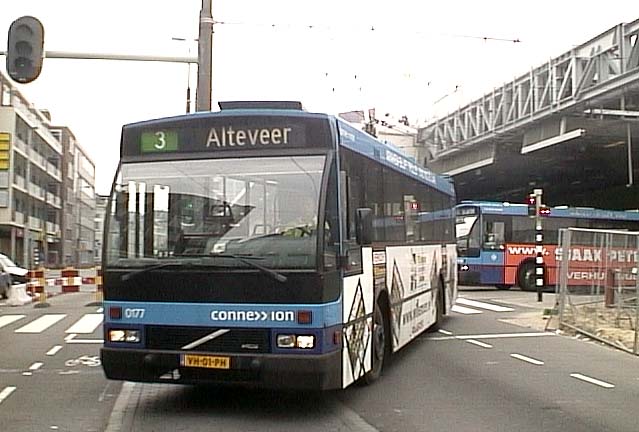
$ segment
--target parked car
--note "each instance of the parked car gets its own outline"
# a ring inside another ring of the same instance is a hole
[[[10,258],[3,254],[0,254],[0,298],[8,298],[8,289],[13,284],[20,284],[28,282],[28,270],[21,267],[14,263]]]

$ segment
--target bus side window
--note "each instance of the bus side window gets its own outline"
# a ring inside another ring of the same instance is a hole
[[[484,236],[484,248],[493,250],[496,249],[503,249],[505,241],[504,235],[505,231],[505,226],[504,222],[492,221],[494,222],[487,222],[485,231]]]

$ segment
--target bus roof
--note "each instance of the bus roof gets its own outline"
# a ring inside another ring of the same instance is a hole
[[[161,125],[167,122],[192,121],[194,120],[211,119],[227,117],[258,116],[287,116],[305,118],[311,118],[330,119],[331,115],[319,113],[312,113],[296,109],[259,108],[233,108],[231,109],[225,109],[221,111],[207,111],[191,113],[168,117],[159,118],[126,124],[122,128],[132,128],[149,127]]]
[[[340,138],[340,144],[344,147],[368,157],[394,169],[423,183],[427,183],[445,193],[450,195],[454,195],[454,186],[451,178],[447,176],[443,176],[435,173],[417,163],[414,158],[405,154],[402,150],[390,143],[383,142],[343,120],[336,117],[330,116],[337,122]]]
[[[555,206],[557,207],[550,207],[550,214],[544,217],[591,219],[624,220],[639,221],[639,212],[632,210],[610,210],[580,207]],[[472,206],[480,208],[483,213],[490,214],[496,214],[528,216],[528,208],[527,204],[503,202],[475,201],[468,201],[464,200],[458,204],[458,207],[467,206]]]
[[[266,103],[236,102],[222,105],[223,110],[215,112],[200,112],[170,117],[149,120],[123,125],[123,137],[126,130],[134,130],[160,128],[167,123],[173,124],[194,122],[201,125],[208,120],[243,117],[288,117],[300,119],[309,119],[324,120],[336,128],[340,145],[348,149],[363,155],[391,168],[420,182],[428,184],[449,195],[454,196],[454,186],[450,177],[436,174],[416,162],[414,158],[408,155],[393,144],[381,141],[335,116],[323,113],[312,113],[296,108],[290,103],[279,106],[273,103]]]

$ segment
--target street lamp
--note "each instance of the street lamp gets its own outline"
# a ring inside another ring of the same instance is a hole
[[[187,88],[186,93],[186,113],[190,113],[191,109],[191,91],[190,86],[191,66],[191,62],[188,62]],[[174,41],[183,42],[190,42],[186,38],[174,37],[170,38]],[[188,55],[190,58],[191,52],[191,46],[192,45],[188,44]],[[198,41],[196,39],[192,41]]]

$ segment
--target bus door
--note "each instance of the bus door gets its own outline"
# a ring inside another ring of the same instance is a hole
[[[361,377],[372,368],[372,319],[374,303],[372,249],[369,245],[362,245],[367,239],[362,238],[362,224],[370,224],[368,235],[372,232],[372,216],[369,209],[362,209],[361,204],[361,183],[358,177],[348,175],[343,170],[340,174],[340,223],[342,227],[342,268],[343,280],[342,303],[342,318],[344,325],[344,333],[342,363],[342,373],[343,387],[347,386]]]

